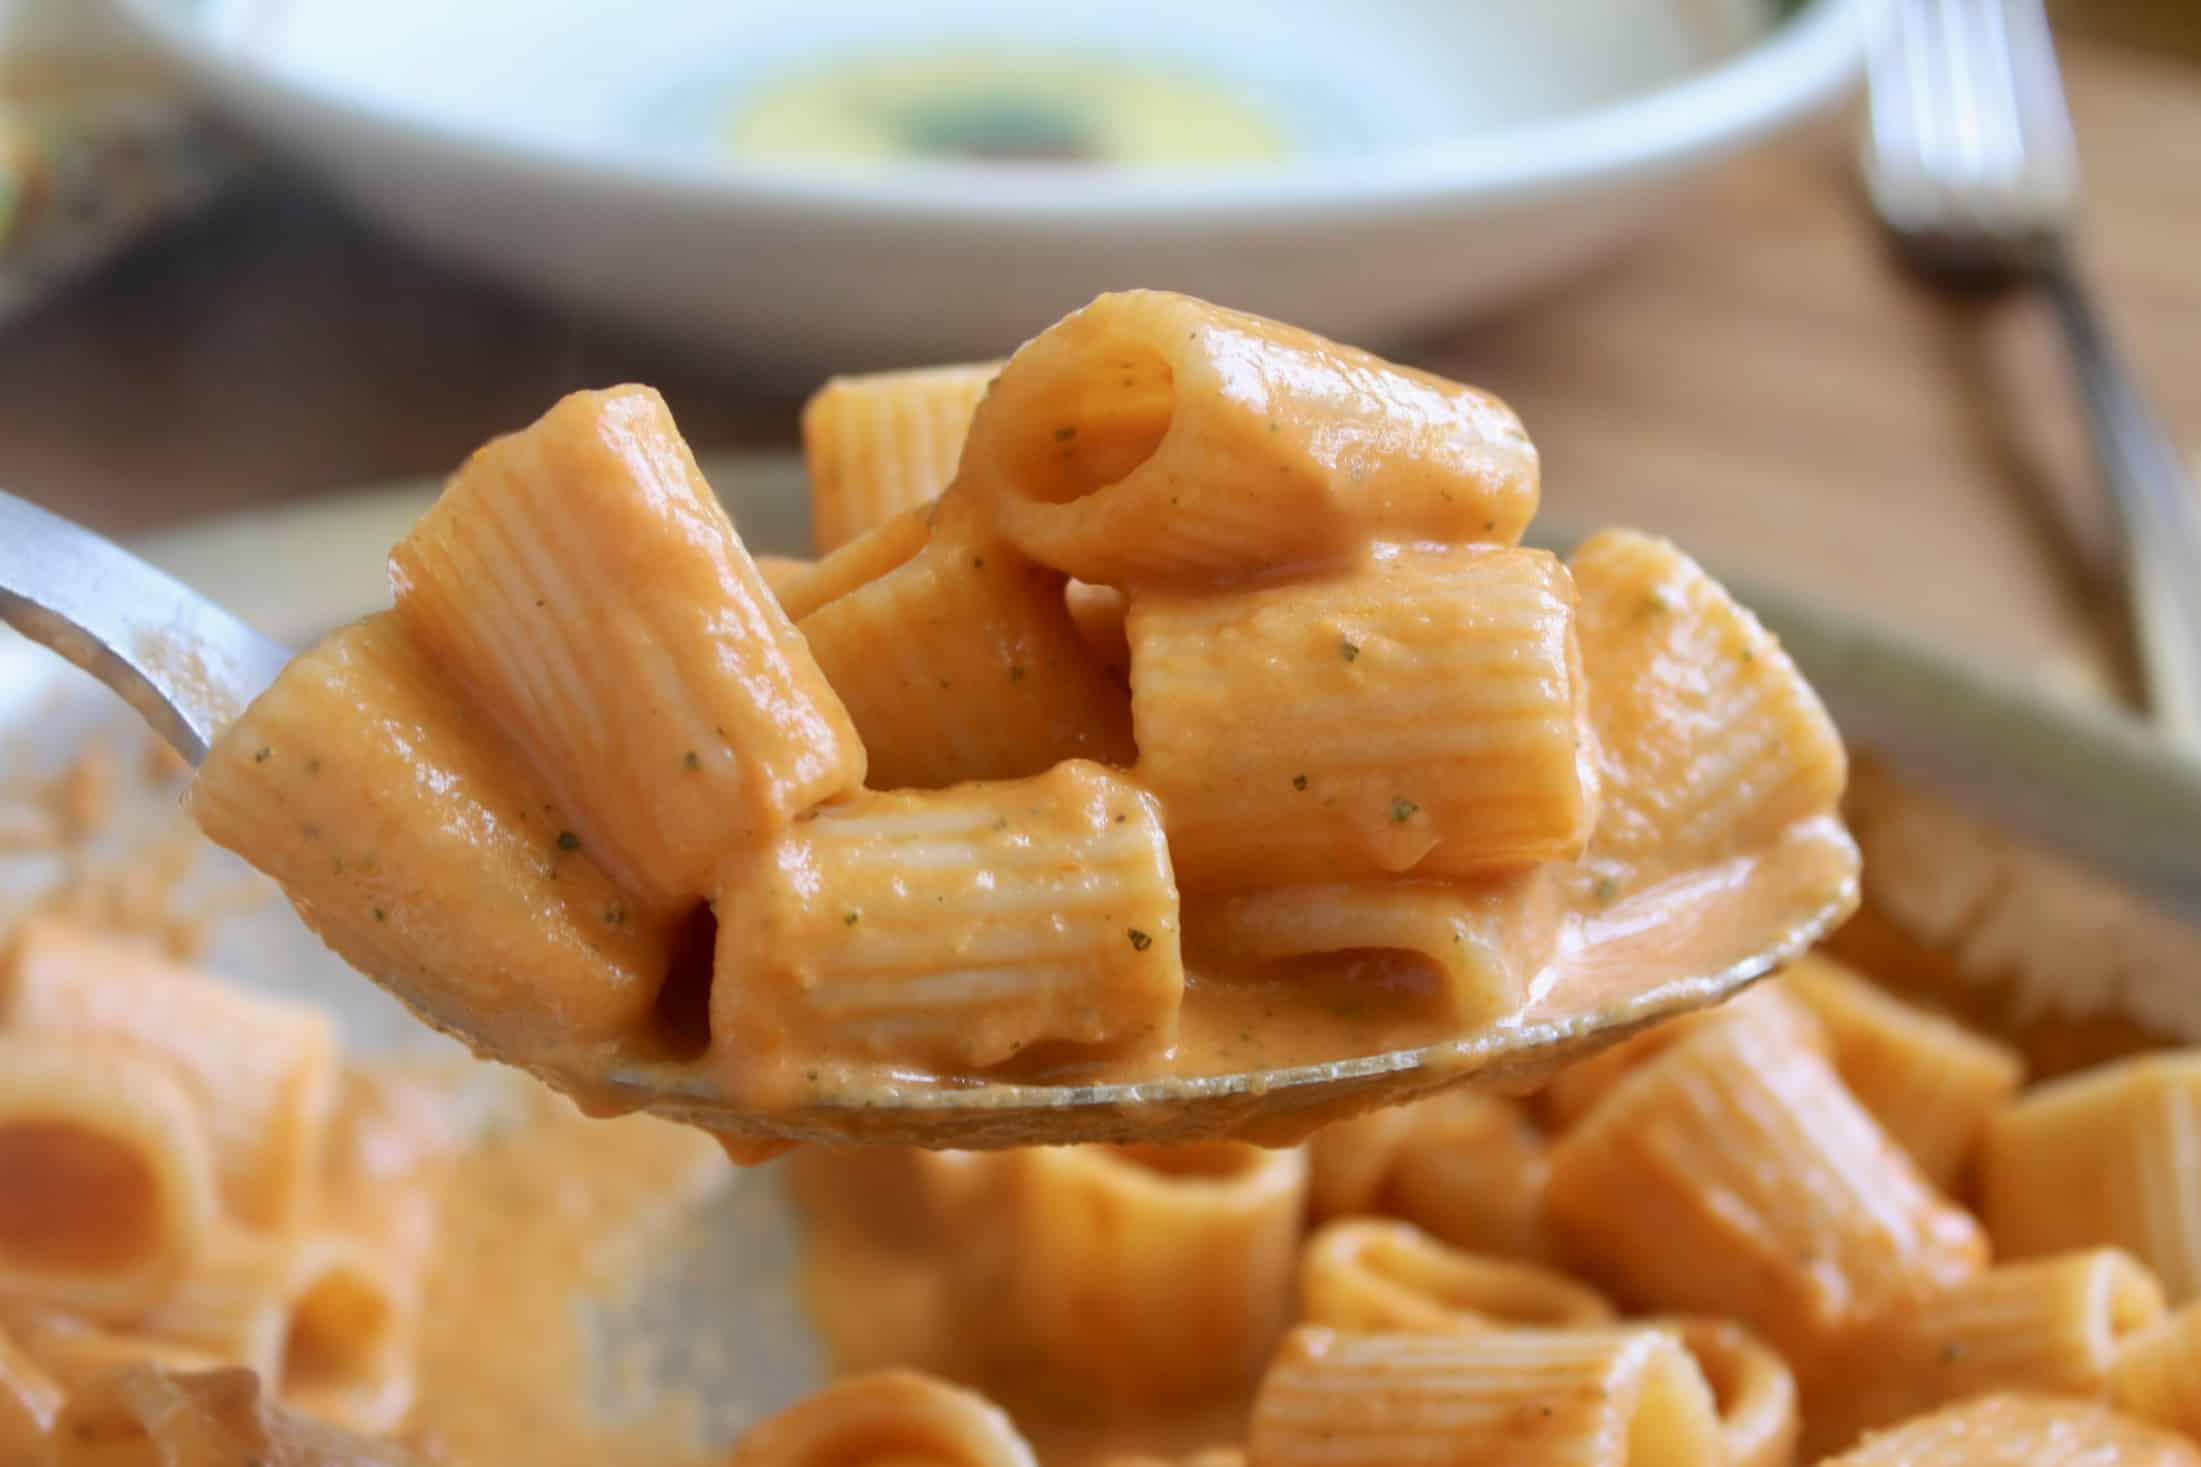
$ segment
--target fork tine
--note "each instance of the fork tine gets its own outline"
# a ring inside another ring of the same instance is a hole
[[[1934,122],[1940,153],[1935,162],[1935,182],[1945,186],[1977,182],[1981,177],[1983,98],[1976,70],[1977,42],[1971,31],[1974,18],[1970,0],[1931,0],[1930,43],[1942,84],[1949,92],[1947,102],[1930,95],[1921,100]]]
[[[1871,58],[1872,114],[1867,176],[1877,208],[1898,234],[1934,237],[1944,245],[1969,241],[1985,256],[2000,248],[2059,229],[2076,185],[2068,117],[2064,112],[2042,0],[1888,0]]]
[[[1923,57],[1913,35],[1919,14],[1911,0],[1895,0],[1878,11],[1868,53],[1868,76],[1871,104],[1868,111],[1868,144],[1863,162],[1864,177],[1884,213],[1891,207],[1891,201],[1912,189],[1922,166],[1917,100],[1919,85],[1915,72]]]
[[[2009,50],[2010,70],[2017,93],[2014,105],[2023,125],[2021,130],[2030,167],[2038,171],[2045,183],[2068,195],[2075,187],[2077,164],[2075,140],[2046,12],[2041,0],[2009,0]]]

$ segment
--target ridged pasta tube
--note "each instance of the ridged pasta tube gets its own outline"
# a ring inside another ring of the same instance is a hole
[[[993,362],[930,367],[832,378],[807,401],[801,415],[801,433],[808,476],[813,543],[820,554],[830,553],[904,511],[939,495],[952,480],[974,412],[1003,363]]]
[[[1133,719],[1141,776],[1164,801],[1180,877],[1189,888],[1257,886],[1384,876],[1468,877],[1575,855],[1584,847],[1597,806],[1585,718],[1586,696],[1574,634],[1574,589],[1565,569],[1544,552],[1471,548],[1444,552],[1409,550],[1314,580],[1202,596],[1134,592],[1129,613]]]
[[[1322,558],[1366,538],[1512,544],[1536,510],[1537,456],[1515,415],[1493,397],[1292,328],[1163,291],[1105,294],[1042,333],[1013,356],[974,415],[955,491],[982,499],[1004,532],[1032,557],[1087,582],[1132,585],[1205,583]]]
[[[1072,760],[1032,779],[927,792],[868,794],[823,808],[743,856],[720,891],[718,953],[710,1006],[712,1036],[732,1083],[752,1088],[835,1082],[819,1070],[837,1062],[902,1063],[968,1073],[1052,1049],[1058,1061],[1084,1052],[1149,1053],[1172,1045],[1184,986],[1176,893],[1156,802],[1133,783],[1096,765]]]
[[[403,627],[522,754],[570,816],[581,844],[613,878],[654,906],[672,906],[708,894],[727,850],[767,837],[796,813],[862,782],[865,755],[846,712],[761,576],[654,390],[624,387],[569,395],[531,426],[478,449],[389,557],[397,615]]]
[[[1502,1330],[1465,1335],[1351,1334],[1305,1325],[1286,1340],[1255,1398],[1247,1446],[1247,1467],[1478,1467],[1487,1463],[1535,1463],[1542,1467],[1695,1467],[1724,1460],[1725,1448],[1712,1392],[1691,1356],[1671,1333],[1656,1329]]]

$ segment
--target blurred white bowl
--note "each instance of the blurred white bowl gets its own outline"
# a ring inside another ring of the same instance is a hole
[[[124,12],[238,119],[313,169],[362,211],[422,245],[564,298],[800,376],[866,365],[997,354],[1103,288],[1172,286],[1372,345],[1449,321],[1576,269],[1636,229],[1681,178],[1830,98],[1854,73],[1867,0],[1254,0],[1120,0],[1105,9],[984,0],[758,0],[740,5],[599,0],[529,0],[117,0]],[[924,160],[873,168],[740,157],[727,146],[727,121],[743,96],[831,57],[886,56],[977,44],[1019,54],[1121,56],[1205,79],[1275,122],[1289,156],[1234,166],[1096,168]]]

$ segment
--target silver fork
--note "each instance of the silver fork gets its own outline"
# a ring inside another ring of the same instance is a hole
[[[2099,469],[2111,492],[2123,531],[2130,610],[2149,704],[2162,730],[2188,747],[2201,748],[2201,524],[2178,456],[2138,391],[2076,272],[2067,243],[2077,198],[2077,158],[2042,0],[1887,0],[1870,58],[1871,121],[1862,169],[1875,207],[1906,258],[1922,274],[1957,288],[2023,284],[2043,291],[2059,320],[2089,417]]]

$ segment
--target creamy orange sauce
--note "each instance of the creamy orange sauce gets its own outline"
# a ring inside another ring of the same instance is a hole
[[[660,1225],[725,1177],[726,1164],[709,1136],[645,1117],[592,1122],[547,1092],[530,1091],[519,1121],[484,1138],[454,1171],[425,1297],[418,1360],[419,1398],[409,1426],[444,1451],[454,1467],[597,1467],[611,1462],[683,1467],[721,1459],[698,1444],[694,1403],[667,1402],[627,1419],[607,1422],[592,1407],[590,1381],[604,1369],[622,1375],[622,1362],[600,1360],[580,1299],[617,1292],[635,1273],[637,1247]]]

